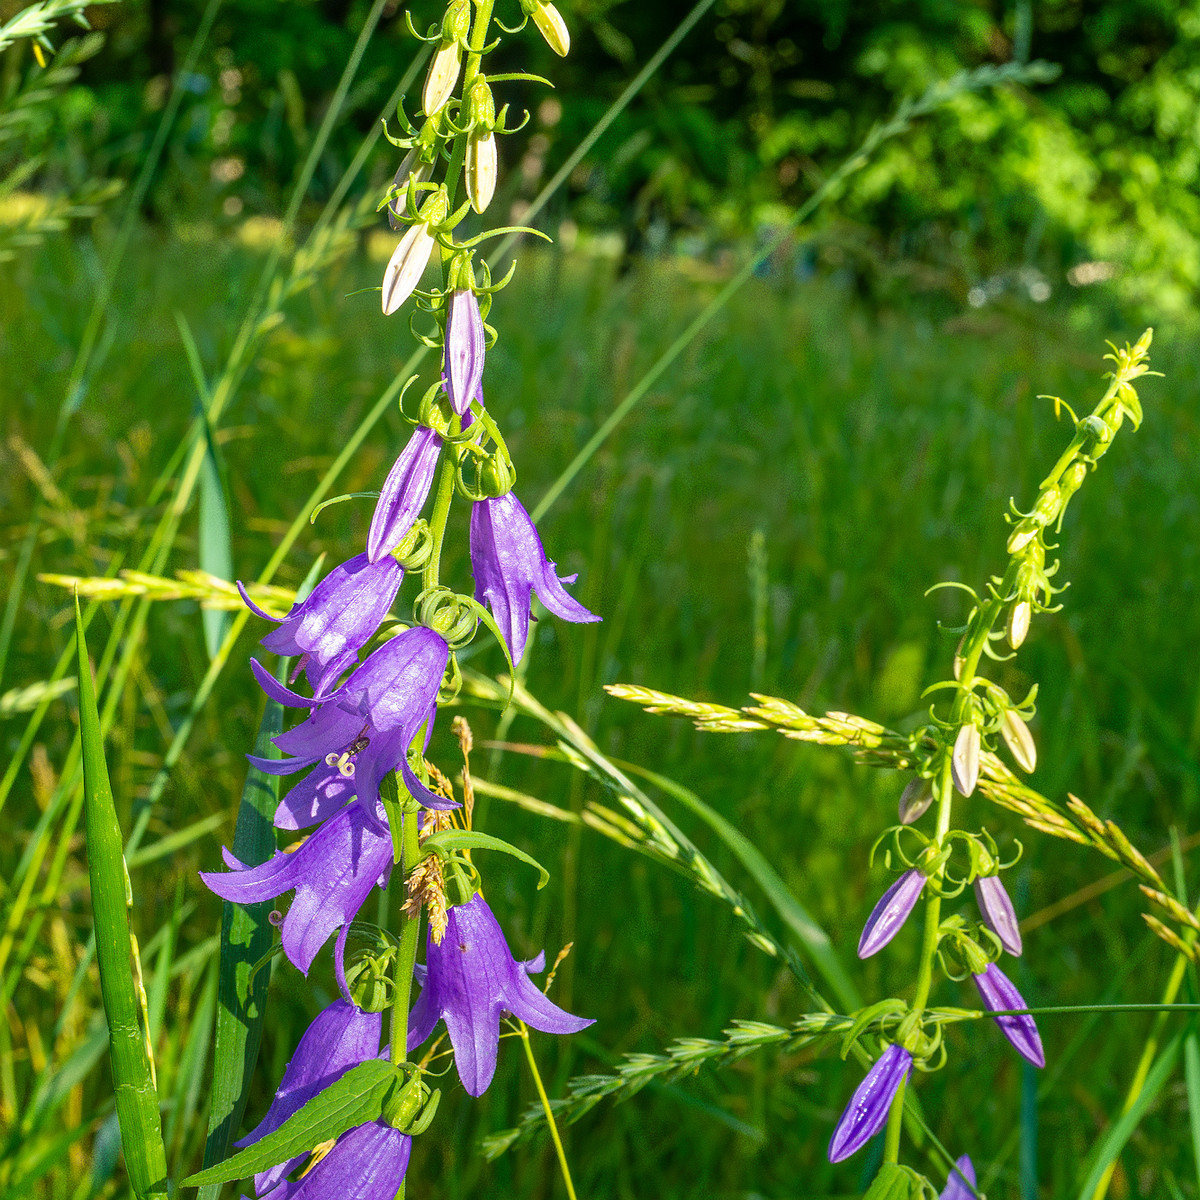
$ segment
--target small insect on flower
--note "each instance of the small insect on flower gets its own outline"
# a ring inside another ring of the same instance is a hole
[[[898,1043],[888,1046],[863,1079],[837,1123],[828,1147],[828,1160],[833,1163],[841,1162],[861,1149],[886,1123],[890,1107],[898,1090],[905,1080],[912,1066],[912,1055]]]
[[[879,900],[865,923],[858,947],[858,956],[863,959],[875,955],[892,940],[903,926],[919,899],[927,879],[921,870],[914,868],[901,875],[888,889]]]

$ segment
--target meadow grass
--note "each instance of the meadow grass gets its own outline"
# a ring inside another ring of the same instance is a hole
[[[933,302],[874,312],[831,280],[799,284],[781,264],[733,301],[626,422],[541,522],[547,550],[603,625],[540,625],[527,686],[548,707],[569,712],[609,755],[647,766],[689,786],[758,844],[851,964],[859,927],[887,878],[866,849],[892,814],[903,780],[764,733],[720,738],[604,697],[601,685],[619,680],[736,705],[752,688],[905,726],[954,648],[934,627],[961,614],[955,593],[922,594],[943,577],[979,585],[1002,565],[1007,497],[1028,498],[1069,435],[1037,393],[1055,393],[1085,412],[1099,392],[1101,339],[1137,336],[1110,313],[1016,308],[950,320]],[[1195,827],[1200,709],[1194,666],[1200,516],[1191,476],[1200,457],[1195,363],[1181,337],[1158,331],[1142,431],[1121,439],[1072,506],[1064,541],[1065,611],[1036,625],[1017,671],[998,672],[1011,695],[1040,680],[1038,788],[1056,800],[1073,790],[1149,850]],[[186,434],[197,402],[174,314],[184,314],[210,373],[224,360],[263,252],[208,230],[139,231],[116,295],[114,344],[51,479],[37,469],[96,281],[87,243],[61,240],[0,269],[0,373],[5,421],[4,544],[10,560],[37,501],[50,513],[35,558],[36,571],[102,575],[117,551],[141,550],[160,511],[146,502],[152,483]],[[515,950],[576,944],[556,986],[558,1001],[599,1021],[581,1038],[533,1041],[552,1096],[573,1076],[685,1034],[714,1037],[733,1018],[787,1021],[806,1004],[787,972],[746,943],[730,913],[669,872],[608,842],[490,800],[491,827],[552,867],[556,879],[533,899],[519,865],[489,864]],[[644,1091],[626,1105],[603,1105],[567,1132],[568,1151],[581,1196],[847,1196],[869,1176],[863,1164],[829,1167],[824,1143],[859,1073],[827,1053],[750,1057],[731,1070]],[[497,306],[502,339],[488,360],[487,402],[501,414],[529,507],[719,283],[693,264],[646,260],[621,273],[605,258],[530,251]],[[376,265],[364,251],[346,257],[294,303],[267,341],[219,431],[239,576],[260,570],[306,494],[410,351],[406,330],[376,318]],[[205,835],[134,873],[134,927],[142,943],[172,1173],[196,1166],[204,1135],[204,1034],[220,905],[197,881],[227,843],[262,702],[244,662],[254,648],[252,624],[206,707],[148,829],[146,844],[213,817]],[[1085,1156],[1122,1100],[1151,1017],[1044,1018],[1048,1072],[1027,1075],[994,1030],[951,1036],[952,1068],[924,1080],[919,1093],[936,1135],[955,1153],[971,1152],[993,1197],[1022,1196],[1015,1140],[1022,1097],[1056,1078],[1036,1113],[1038,1196],[1073,1195]],[[12,1067],[0,1080],[5,1132],[29,1118],[31,1089],[48,1062],[79,1064],[51,1086],[28,1147],[45,1145],[49,1166],[30,1194],[86,1197],[112,1153],[111,1086],[96,1033],[96,979],[68,994],[90,930],[85,869],[77,839],[8,1008]],[[1032,1005],[1157,1000],[1173,955],[1145,929],[1131,883],[1061,906],[1111,867],[1094,853],[1039,837],[976,798],[971,819],[1026,845],[1016,900],[1034,922],[1016,980]],[[154,606],[107,749],[118,812],[126,829],[208,664],[198,608],[182,601]],[[514,1044],[481,1103],[450,1086],[433,1134],[418,1142],[413,1175],[428,1197],[558,1194],[553,1156],[545,1146],[484,1163],[474,1146],[481,1134],[511,1125],[534,1092]],[[1181,1079],[1145,1119],[1114,1180],[1113,1196],[1197,1195]],[[9,880],[64,763],[75,728],[74,697],[55,700],[6,810],[0,869]],[[326,958],[305,985],[294,972],[276,971],[251,1117],[257,1119],[303,1027],[334,991]],[[40,583],[28,591],[4,688],[45,680],[68,635],[69,596]],[[362,542],[371,507],[362,499],[325,510],[296,546],[277,582],[297,586],[322,550],[338,562]],[[493,751],[494,780],[574,810],[607,795],[563,765]],[[349,493],[375,487],[408,431],[394,411],[374,431],[336,488]],[[851,967],[867,996],[911,976],[919,934],[908,929],[887,958]],[[733,859],[701,824],[659,799],[730,878],[756,896]],[[196,566],[195,510],[185,520],[167,571]],[[448,537],[444,576],[467,585],[466,537]],[[495,712],[463,706],[481,743],[496,730]],[[547,740],[538,724],[519,717],[507,735],[517,743]],[[11,755],[27,715],[10,714],[0,732]],[[458,759],[445,729],[431,751],[447,771]],[[102,646],[114,608],[98,614],[88,644]],[[469,665],[499,672],[503,660],[488,649]],[[933,1002],[972,1002],[946,984]],[[119,1174],[97,1194],[122,1194]]]

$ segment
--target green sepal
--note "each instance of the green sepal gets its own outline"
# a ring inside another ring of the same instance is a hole
[[[241,1179],[308,1152],[321,1143],[381,1116],[388,1095],[401,1073],[395,1065],[378,1059],[370,1059],[353,1068],[305,1104],[276,1130],[222,1163],[192,1175],[182,1181],[183,1186],[199,1186]]]
[[[900,1013],[907,1007],[902,1000],[890,998],[860,1010],[843,1038],[840,1053],[841,1058],[845,1060],[859,1037],[876,1018],[888,1013]]]
[[[314,524],[317,517],[324,509],[353,499],[364,498],[378,499],[380,493],[376,491],[364,491],[343,494],[327,499],[316,505],[310,514],[309,523]]]
[[[503,852],[537,869],[540,876],[537,886],[539,890],[550,880],[549,872],[534,858],[507,842],[490,835],[475,831],[451,829],[432,834],[421,845],[426,855],[435,854],[444,860],[457,850],[478,849],[488,849]]]

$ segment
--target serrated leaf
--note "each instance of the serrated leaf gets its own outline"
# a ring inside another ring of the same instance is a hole
[[[480,832],[450,829],[433,834],[421,844],[426,852],[441,854],[467,849],[488,849],[503,852],[535,868],[539,873],[538,890],[550,880],[549,872],[534,858],[506,841]]]
[[[123,859],[123,840],[115,809],[104,753],[100,722],[77,596],[75,602],[80,714],[80,731],[84,772],[85,836],[101,991],[108,1028],[116,1108],[130,1182],[139,1198],[167,1196],[166,1157],[161,1130],[158,1095],[154,1083],[140,1019],[141,1010],[132,969],[129,915],[126,903],[126,871]]]
[[[182,1180],[182,1186],[206,1186],[243,1178],[308,1152],[322,1142],[335,1138],[350,1129],[379,1118],[382,1114],[385,1098],[401,1074],[397,1066],[379,1059],[370,1059],[353,1068],[309,1101],[276,1130],[225,1161]]]

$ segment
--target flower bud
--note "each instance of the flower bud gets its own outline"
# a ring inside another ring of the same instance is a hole
[[[385,316],[392,314],[407,300],[416,287],[429,261],[436,241],[427,223],[419,222],[409,228],[398,244],[385,270],[382,288],[382,310]]]
[[[532,19],[550,48],[561,57],[566,57],[570,48],[570,35],[564,20],[556,7],[553,3],[543,3],[538,0],[522,0],[522,6]]]
[[[465,160],[465,180],[468,197],[475,212],[482,214],[490,204],[495,192],[498,171],[496,141],[494,133],[488,132],[482,135],[475,133],[468,138]]]
[[[995,1020],[1005,1037],[1024,1058],[1040,1069],[1045,1065],[1044,1050],[1034,1018],[1029,1014],[996,1016]],[[1024,1009],[1028,1007],[1016,988],[993,962],[983,972],[974,974],[974,980],[985,1007],[991,1012]]]
[[[457,41],[449,41],[443,40],[431,61],[423,91],[422,100],[423,111],[430,116],[439,111],[452,96],[460,72],[462,53],[461,44]]]
[[[890,1107],[896,1094],[912,1067],[912,1055],[899,1044],[892,1043],[883,1053],[871,1068],[854,1094],[835,1127],[828,1149],[829,1162],[842,1162],[863,1147],[886,1123]]]
[[[1007,709],[1004,714],[1000,730],[1006,744],[1018,766],[1026,773],[1031,773],[1036,769],[1037,757],[1036,745],[1027,725],[1014,709]]]
[[[969,797],[975,789],[978,780],[980,751],[980,735],[978,727],[971,722],[960,727],[955,743],[951,761],[952,777],[955,788],[965,797]]]
[[[1027,636],[1031,622],[1032,608],[1028,600],[1022,599],[1014,603],[1010,611],[1007,634],[1010,646],[1015,650],[1020,648]]]
[[[411,177],[418,184],[427,182],[432,175],[433,165],[419,159],[419,147],[414,146],[403,159],[393,179],[393,187],[397,189],[397,193],[388,205],[388,216],[389,224],[393,231],[399,231],[403,226],[396,216],[397,209],[402,209],[405,203],[404,198]]]
[[[1036,501],[1033,516],[1035,520],[1044,525],[1050,524],[1058,515],[1061,509],[1062,501],[1061,493],[1057,487],[1051,487],[1042,492]]]
[[[997,875],[979,876],[974,883],[976,901],[985,924],[999,939],[1004,949],[1010,954],[1018,957],[1022,954],[1023,944],[1014,908],[1006,890]]]
[[[1040,527],[1037,522],[1029,518],[1025,518],[1016,525],[1008,539],[1006,548],[1009,555],[1019,553],[1038,535]]]
[[[884,894],[877,903],[864,925],[857,952],[860,959],[866,959],[881,950],[892,940],[902,927],[918,901],[926,881],[926,876],[919,869],[913,868],[901,875]]]
[[[914,823],[929,809],[933,799],[932,785],[930,781],[918,776],[911,780],[902,792],[899,802],[899,820],[901,824],[909,825]]]

